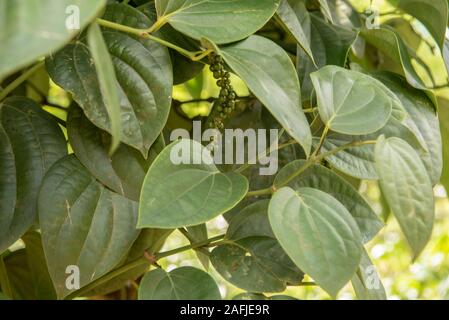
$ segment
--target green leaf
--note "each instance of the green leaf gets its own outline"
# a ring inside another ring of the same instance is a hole
[[[170,109],[173,79],[169,53],[165,47],[152,41],[110,29],[104,29],[103,35],[113,62],[117,79],[117,86],[120,99],[121,117],[121,141],[137,149],[146,157],[149,149],[159,135],[167,120]],[[90,121],[103,130],[112,133],[111,125],[106,106],[106,102],[101,94],[101,88],[95,67],[92,63],[92,55],[85,43],[85,38],[81,37],[54,55],[51,59],[47,59],[47,69],[52,79],[67,91],[73,94],[73,98],[81,107]],[[136,28],[147,28],[152,22],[143,13],[129,6],[121,4],[108,5],[103,19]]]
[[[380,82],[373,78],[358,72],[348,70],[335,66],[327,66],[310,75],[317,95],[319,115],[328,128],[336,132],[353,135],[360,135],[372,133],[382,128],[387,123],[392,111],[393,104],[400,104],[400,102],[393,98],[389,90]]]
[[[436,98],[434,93],[428,89],[426,85],[422,80],[414,68],[412,62],[412,58],[414,57],[414,53],[410,50],[394,29],[387,27],[383,27],[379,29],[364,29],[360,31],[360,35],[364,38],[367,43],[377,48],[387,56],[397,63],[402,69],[408,83],[417,89],[424,90],[431,100],[436,104]]]
[[[447,0],[388,0],[392,5],[404,12],[418,19],[427,29],[437,43],[440,48],[442,49],[446,33],[448,14],[448,5]]]
[[[204,241],[208,239],[208,232],[206,224],[202,224],[198,225],[189,227],[187,227],[188,237],[191,244],[196,243],[198,243]],[[200,248],[195,250],[198,258],[201,263],[207,272],[209,269],[210,262],[209,257],[209,249],[205,248]]]
[[[279,4],[279,0],[249,0],[241,1],[237,0],[225,1],[201,0],[156,0],[155,2],[158,15],[158,20],[161,24],[169,22],[172,27],[192,38],[199,40],[206,38],[216,43],[220,44],[234,42],[245,38],[254,33],[264,26],[267,21],[274,15]]]
[[[102,35],[101,30],[97,23],[93,23],[89,28],[87,34],[87,39],[97,74],[101,92],[104,100],[104,105],[109,117],[110,127],[112,138],[110,149],[110,154],[114,153],[120,144],[121,130],[121,119],[120,98],[118,93],[118,89],[116,76],[113,63],[106,44]]]
[[[79,107],[74,104],[69,109],[67,121],[68,138],[73,149],[78,158],[94,177],[114,191],[134,201],[138,201],[145,174],[158,153],[162,151],[164,147],[164,143],[162,139],[158,139],[150,149],[148,159],[144,159],[138,151],[126,145],[121,144],[113,155],[109,156],[108,151],[111,139],[109,134],[97,128],[88,120]]]
[[[24,234],[35,221],[38,191],[44,175],[53,163],[67,154],[67,145],[62,132],[56,122],[33,101],[23,97],[12,97],[3,101],[0,105],[0,230],[0,253],[4,251]]]
[[[401,78],[393,74],[385,73],[381,73],[374,76],[392,90],[402,103],[407,115],[404,120],[404,124],[413,132],[424,150],[428,153],[429,161],[424,161],[432,181],[432,185],[436,185],[439,181],[441,176],[443,163],[442,156],[442,140],[438,116],[436,112],[436,108],[429,97],[423,91],[415,89],[409,85]]]
[[[441,108],[439,110],[439,114],[443,144],[443,173],[441,178],[441,182],[444,186],[448,194],[449,192],[449,101],[443,98],[439,98],[439,103],[441,104]]]
[[[386,292],[377,272],[375,267],[372,263],[365,249],[363,252],[361,262],[358,271],[351,281],[353,287],[357,297],[360,300],[387,300]]]
[[[303,20],[303,28],[307,31],[315,61],[318,68],[313,64],[311,60],[307,57],[302,49],[297,50],[297,66],[301,87],[302,96],[303,100],[310,100],[313,90],[313,86],[310,78],[310,74],[318,69],[327,65],[335,65],[343,67],[345,66],[350,49],[357,37],[357,33],[352,30],[336,25],[331,25],[315,14],[309,14],[304,5],[301,1],[298,5],[303,7],[300,12],[304,15]]]
[[[176,85],[184,83],[198,75],[204,69],[204,63],[193,61],[172,49],[169,50],[173,67],[173,73],[174,85]],[[199,51],[200,49],[198,42],[183,35],[168,24],[166,24],[159,30],[160,38],[189,51]],[[153,21],[157,20],[157,15],[154,1],[150,2],[138,7],[138,8]]]
[[[248,237],[246,238],[234,241],[229,240],[224,244],[217,247],[212,251],[210,258],[213,266],[222,276],[225,280],[238,287],[253,292],[283,292],[286,288],[287,284],[295,285],[300,283],[304,275],[295,265],[285,253],[282,249],[277,240],[269,237]]]
[[[312,139],[310,129],[306,118],[301,108],[301,95],[298,77],[294,66],[287,53],[280,47],[270,40],[259,36],[252,36],[247,39],[239,43],[219,48],[216,49],[226,62],[239,77],[244,80],[248,87],[266,107],[285,129],[303,148],[307,155],[310,153]]]
[[[218,286],[210,275],[203,271],[192,267],[181,267],[169,272],[167,272],[161,269],[157,269],[147,273],[143,278],[139,286],[138,297],[139,300],[220,300],[221,297]]]
[[[73,291],[66,287],[66,267],[71,266],[79,267],[80,287],[84,286],[110,271],[122,261],[139,233],[135,228],[137,217],[137,203],[136,203],[110,191],[97,182],[75,157],[71,155],[58,161],[50,170],[45,177],[39,194],[38,209],[44,249],[50,273],[59,298],[64,297]]]
[[[17,1],[11,0],[1,1],[0,8],[0,37],[2,45],[2,49],[0,52],[0,80],[20,69],[28,65],[40,57],[44,56],[60,48],[74,36],[79,30],[68,30],[66,23],[74,21],[78,18],[80,23],[79,28],[84,28],[91,20],[97,16],[105,4],[106,0],[93,0],[89,1],[77,0],[51,0],[45,1],[37,0]],[[75,10],[80,10],[77,15]]]
[[[268,220],[268,210],[269,200],[265,199],[256,202],[249,205],[234,215],[229,222],[229,226],[226,235],[227,238],[233,240],[237,240],[245,238],[261,236],[275,238]]]
[[[171,234],[173,230],[147,229],[143,229],[129,251],[127,258],[123,262],[121,266],[135,261],[143,256],[146,252],[151,253],[155,253],[160,251],[167,237]],[[148,270],[148,264],[141,264],[122,273],[107,282],[97,286],[87,293],[86,296],[105,295],[119,290],[130,281],[136,280]]]
[[[429,173],[432,169],[432,161],[429,154],[424,148],[414,133],[409,128],[392,117],[387,123],[385,127],[373,134],[360,136],[350,136],[338,134],[330,134],[323,145],[323,152],[328,151],[352,142],[361,141],[377,140],[380,135],[384,135],[387,137],[397,137],[402,139],[415,148],[426,167]],[[348,148],[334,155],[326,157],[326,160],[337,169],[350,176],[361,179],[372,180],[378,180],[378,175],[374,166],[374,145],[365,145],[356,147]]]
[[[279,21],[283,27],[289,31],[294,37],[298,44],[306,53],[313,62],[314,59],[309,39],[302,25],[304,16],[304,11],[307,12],[303,2],[298,1],[292,3],[287,0],[281,0],[279,7],[276,14],[278,18],[277,21]]]
[[[333,19],[332,14],[330,8],[330,7],[327,0],[318,0],[318,1],[320,5],[320,9],[322,13],[326,18],[327,19],[332,23],[333,23]]]
[[[423,164],[415,150],[404,141],[398,138],[386,138],[382,135],[377,142],[375,150],[376,170],[380,179],[380,184],[390,208],[397,219],[403,231],[416,259],[424,248],[428,241],[432,232],[434,217],[434,200],[432,186],[429,176]]]
[[[0,300],[10,300],[5,294],[0,291]]]
[[[138,228],[145,228],[149,227],[166,229],[197,225],[206,222],[231,209],[243,199],[248,189],[248,182],[245,177],[237,173],[221,173],[214,164],[209,151],[196,141],[184,139],[174,142],[165,148],[154,161],[145,178],[141,194],[140,202]],[[201,164],[193,164],[194,161]]]
[[[342,204],[343,204],[356,221],[362,236],[363,243],[369,242],[381,230],[384,225],[367,202],[351,185],[351,184],[340,177],[335,173],[323,166],[319,165],[314,165],[304,171],[289,183],[288,186],[299,192],[301,188],[307,187],[320,190],[331,195]],[[282,182],[286,180],[288,177],[296,172],[306,164],[306,160],[296,160],[280,170],[275,179],[274,186],[278,189]]]
[[[360,262],[362,251],[361,236],[355,220],[343,205],[330,195],[316,189],[304,188],[296,192],[288,186],[279,190],[274,194],[269,207],[269,218],[273,231],[283,248],[299,268],[314,279],[316,283],[331,295],[335,297],[339,291],[353,276],[357,269]]]
[[[56,293],[47,266],[42,243],[41,235],[38,232],[32,231],[27,233],[21,238],[24,242],[28,265],[32,278],[34,286],[34,292],[37,299],[48,300],[52,300],[56,299]]]

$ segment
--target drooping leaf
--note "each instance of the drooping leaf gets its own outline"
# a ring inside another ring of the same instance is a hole
[[[289,183],[288,186],[299,192],[300,189],[306,187],[317,189],[330,194],[342,204],[343,204],[356,221],[362,236],[363,243],[370,241],[380,230],[384,225],[367,202],[349,183],[330,170],[323,166],[319,165],[314,165],[304,171]],[[306,164],[306,160],[297,160],[289,164],[278,173],[274,182],[274,186],[278,189],[280,184]]]
[[[308,37],[306,32],[303,28],[303,22],[305,7],[303,3],[299,1],[291,3],[287,0],[281,0],[279,7],[276,14],[280,22],[295,38],[298,44],[306,53],[313,62],[314,60],[313,54],[312,52],[310,42],[310,37]]]
[[[286,288],[287,284],[295,285],[300,283],[304,274],[299,270],[282,249],[277,240],[269,237],[246,237],[246,238],[234,241],[230,240],[214,249],[211,254],[211,262],[214,267],[227,281],[240,288],[253,292],[283,292]]]
[[[310,75],[317,95],[318,105],[318,110],[321,118],[328,128],[336,132],[353,135],[360,135],[372,133],[382,128],[387,122],[392,112],[393,104],[401,104],[382,83],[373,78],[358,72],[348,70],[335,66],[327,66]]]
[[[328,1],[329,0],[318,0],[318,1],[320,5],[320,9],[322,13],[326,18],[327,19],[331,22],[333,22],[333,18],[332,15]]]
[[[23,97],[11,97],[0,103],[0,230],[0,252],[4,251],[24,234],[34,222],[36,215],[38,191],[44,175],[53,163],[68,153],[65,139],[56,122],[33,101]]]
[[[164,147],[163,140],[159,138],[152,146],[146,159],[136,150],[122,143],[111,157],[108,152],[111,138],[109,134],[95,127],[86,117],[77,105],[73,104],[70,108],[68,115],[67,128],[69,141],[74,151],[78,158],[94,177],[111,189],[120,194],[132,200],[139,201],[140,192],[146,172],[158,153],[162,151]]]
[[[279,4],[279,0],[236,0],[224,1],[202,0],[155,0],[159,23],[170,23],[172,27],[192,38],[199,40],[206,38],[219,44],[234,42],[245,38],[257,31],[273,16]]]
[[[28,265],[27,256],[25,249],[19,249],[9,254],[4,259],[5,271],[7,272],[11,294],[7,297],[18,300],[35,300],[37,299],[35,295],[33,279]]]
[[[226,235],[227,239],[236,240],[252,237],[268,237],[275,238],[268,220],[268,210],[269,200],[265,199],[252,203],[234,215],[229,222],[229,226]]]
[[[320,68],[326,65],[334,65],[344,67],[351,47],[356,39],[357,33],[350,29],[341,26],[328,24],[320,17],[314,14],[309,14],[305,8],[304,4],[300,2],[296,5],[304,7],[300,12],[304,15],[302,24],[307,33],[310,40],[311,48],[314,55],[316,65]],[[297,53],[297,66],[299,77],[301,84],[302,100],[309,100],[313,91],[313,86],[310,78],[310,74],[318,69],[304,53],[301,48]]]
[[[447,192],[449,193],[449,101],[440,97],[439,102],[441,104],[441,108],[439,110],[439,116],[441,128],[442,137],[443,145],[443,173],[441,178],[441,182],[444,186]]]
[[[173,49],[169,49],[170,54],[173,67],[173,79],[174,85],[182,84],[195,77],[205,68],[203,63],[194,61],[182,55]],[[159,31],[160,37],[165,40],[175,45],[190,51],[200,51],[199,43],[196,41],[183,35],[168,24],[165,24]],[[155,21],[157,19],[157,15],[154,0],[138,7],[141,11],[149,17],[151,21]]]
[[[52,279],[59,298],[66,297],[73,289],[66,286],[67,275],[66,268],[70,266],[76,266],[79,270],[80,288],[108,272],[120,263],[139,234],[135,227],[137,219],[137,203],[136,203],[110,191],[96,181],[74,155],[70,155],[57,162],[50,170],[45,177],[40,191],[38,205],[39,217],[45,254]]]
[[[56,299],[56,293],[47,266],[43,248],[41,235],[37,232],[33,231],[31,232],[27,232],[22,238],[25,244],[25,250],[29,269],[32,276],[34,287],[34,292],[36,299],[49,300]]]
[[[149,272],[144,276],[140,284],[138,294],[139,300],[220,300],[221,297],[218,286],[210,275],[203,271],[192,267],[181,267],[168,272],[161,269],[157,269]]]
[[[87,34],[87,39],[89,47],[95,67],[106,111],[109,117],[110,127],[112,139],[110,150],[111,154],[117,149],[120,143],[121,133],[121,119],[120,100],[119,96],[116,76],[113,63],[99,26],[94,22],[89,28]]]
[[[365,249],[361,252],[363,252],[359,269],[356,274],[351,281],[353,287],[357,297],[360,300],[387,300],[385,289],[380,279],[376,269],[372,263]]]
[[[172,78],[172,68],[168,51],[165,47],[150,40],[138,37],[110,29],[103,29],[103,35],[113,62],[117,79],[117,87],[119,91],[121,114],[121,141],[137,149],[146,157],[149,149],[159,135],[167,120],[170,108],[173,79]],[[74,99],[81,107],[90,121],[100,128],[110,133],[112,129],[100,86],[95,67],[91,62],[92,56],[82,37],[70,44],[47,60],[47,68],[52,79],[67,91],[73,94]],[[121,4],[112,4],[107,7],[103,19],[136,28],[146,28],[152,23],[145,14],[129,6]]]
[[[442,49],[446,33],[448,14],[448,5],[447,0],[388,0],[391,4],[405,13],[409,14],[419,20],[427,29],[439,46]]]
[[[413,132],[409,128],[392,117],[382,129],[370,135],[356,136],[350,136],[338,134],[330,134],[323,145],[323,151],[329,151],[349,143],[367,141],[375,141],[381,134],[387,137],[397,137],[402,139],[415,148],[426,167],[430,173],[432,169],[432,162],[429,154],[424,148]],[[368,144],[368,145],[353,147],[346,149],[326,158],[335,168],[350,176],[361,179],[372,180],[377,180],[378,176],[374,166],[374,144]]]
[[[265,38],[258,36],[252,36],[241,42],[231,45],[219,48],[215,48],[223,57],[226,62],[239,77],[244,80],[248,87],[258,98],[286,130],[303,148],[306,154],[309,154],[311,147],[311,134],[307,120],[301,108],[301,95],[298,77],[294,66],[287,53],[280,47],[273,42]]]
[[[152,254],[159,252],[168,236],[172,233],[173,230],[149,229],[143,229],[129,251],[128,255],[121,265],[129,264],[144,256],[145,252]],[[148,270],[148,263],[145,262],[134,267],[120,274],[108,281],[102,284],[97,286],[85,295],[87,296],[105,295],[119,290],[130,281],[136,280]]]
[[[436,185],[440,179],[442,171],[442,141],[439,121],[434,104],[425,93],[410,86],[401,78],[392,74],[382,73],[374,76],[391,89],[402,103],[407,115],[404,120],[404,124],[413,132],[421,145],[429,155],[429,161],[425,161],[425,165],[429,173],[433,185]]]
[[[394,29],[385,26],[378,29],[364,29],[360,31],[360,35],[364,38],[366,42],[377,48],[387,56],[397,63],[402,69],[404,75],[408,83],[417,89],[424,90],[431,100],[436,104],[436,98],[434,93],[428,89],[428,88],[414,68],[412,62],[414,55]]]
[[[89,1],[77,0],[50,0],[46,1],[34,0],[21,1],[5,0],[0,3],[0,39],[2,44],[0,52],[0,80],[31,63],[40,57],[44,56],[60,48],[67,42],[88,23],[97,16],[105,4],[106,0],[93,0]],[[80,28],[74,31],[70,28]]]
[[[204,241],[208,239],[208,232],[206,224],[202,224],[198,225],[189,227],[187,227],[187,231],[189,240],[192,243],[196,243]],[[196,250],[196,254],[199,260],[207,272],[209,268],[210,263],[209,256],[209,249],[205,248],[200,248]]]
[[[394,137],[387,139],[381,135],[376,145],[375,152],[376,170],[380,179],[380,184],[387,201],[392,211],[399,223],[416,259],[428,242],[432,231],[434,219],[434,201],[432,185],[427,171],[415,150],[403,140]]]
[[[317,189],[303,188],[297,191],[285,186],[274,194],[269,207],[269,218],[273,231],[283,248],[298,267],[313,278],[315,282],[331,295],[336,296],[339,291],[353,276],[357,269],[361,259],[362,241],[359,229],[354,219],[344,206],[333,197]]]
[[[184,139],[172,143],[163,150],[153,163],[146,176],[142,189],[140,201],[138,228],[145,228],[149,227],[167,229],[196,225],[206,222],[231,209],[243,199],[248,189],[248,183],[245,177],[237,173],[221,173],[214,164],[210,152],[199,143],[192,140]]]

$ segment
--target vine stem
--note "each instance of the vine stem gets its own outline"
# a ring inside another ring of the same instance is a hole
[[[83,296],[95,288],[103,284],[104,284],[118,276],[119,276],[135,268],[146,265],[150,263],[155,264],[158,260],[186,251],[193,249],[197,249],[202,247],[211,246],[216,242],[221,240],[226,236],[223,234],[218,236],[214,237],[195,243],[167,251],[158,253],[150,256],[151,260],[146,256],[140,258],[118,268],[108,273],[94,281],[84,287],[77,290],[65,297],[65,300],[68,300]]]
[[[4,294],[9,298],[13,298],[12,290],[7,272],[6,266],[4,262],[4,256],[0,254],[0,285]]]
[[[312,155],[312,158],[318,155],[321,149],[324,144],[326,138],[329,131],[329,127],[330,126],[326,125],[323,131],[322,135],[320,139],[320,141],[317,147]]]
[[[2,91],[0,93],[0,101],[1,101],[7,97],[7,96],[24,82],[37,71],[42,67],[44,66],[45,62],[46,61],[41,61],[33,66],[18,77],[12,82]]]
[[[326,158],[333,155],[346,149],[351,148],[368,145],[376,144],[377,140],[368,140],[364,141],[357,141],[351,142],[329,151],[318,155],[312,155],[306,162],[303,166],[293,173],[282,182],[269,188],[253,191],[247,193],[246,197],[250,197],[264,195],[268,195],[274,193],[278,189],[288,185],[289,183],[314,164],[321,161]]]
[[[142,38],[149,39],[158,43],[174,50],[193,61],[198,61],[202,59],[211,53],[212,53],[212,50],[208,50],[197,52],[192,52],[178,46],[174,44],[152,35],[150,33],[157,31],[165,23],[163,19],[159,19],[153,26],[148,29],[139,29],[116,23],[99,18],[95,21],[101,26],[112,29],[131,34],[135,35]]]

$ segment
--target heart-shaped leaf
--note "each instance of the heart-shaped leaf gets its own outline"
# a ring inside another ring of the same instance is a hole
[[[288,186],[297,191],[305,187],[317,189],[327,193],[331,195],[346,207],[356,221],[362,236],[363,243],[370,241],[380,230],[383,226],[383,224],[365,199],[352,187],[350,183],[346,181],[332,171],[321,165],[314,165],[304,171],[289,183]],[[298,160],[290,163],[281,170],[276,177],[274,185],[277,188],[291,175],[295,173],[307,163],[303,160]]]
[[[159,24],[169,23],[177,30],[192,38],[199,40],[206,38],[219,44],[234,42],[245,38],[259,30],[274,14],[279,4],[279,0],[237,0],[225,1],[203,0],[155,0]]]
[[[248,182],[245,177],[237,173],[221,173],[213,163],[213,159],[209,150],[203,147],[200,143],[186,139],[174,142],[165,148],[154,161],[147,174],[142,189],[140,201],[138,227],[143,228],[156,228],[169,229],[196,225],[206,222],[231,209],[241,201],[247,192],[248,188]]]
[[[181,267],[168,272],[161,269],[157,269],[149,272],[144,276],[139,286],[138,299],[141,300],[220,300],[221,296],[218,286],[210,275],[203,271],[192,267]]]
[[[401,104],[391,93],[390,90],[377,80],[361,73],[344,69],[336,66],[327,66],[310,75],[317,95],[319,115],[328,128],[336,132],[353,135],[360,135],[372,133],[380,129],[387,123],[392,111],[393,103]]]
[[[67,145],[63,134],[56,122],[38,105],[33,101],[23,97],[12,97],[7,99],[0,104],[0,232],[0,253],[4,251],[24,234],[35,221],[38,191],[45,173],[56,161],[67,154]]]
[[[66,268],[78,268],[79,272],[80,288],[105,274],[118,265],[125,256],[139,233],[136,227],[138,204],[108,190],[95,180],[74,155],[70,155],[57,162],[49,171],[45,177],[39,195],[38,208],[40,224],[45,254],[52,279],[59,298],[66,296],[74,289],[66,286],[67,275]]]
[[[173,79],[169,53],[165,47],[152,41],[110,29],[104,29],[103,35],[113,62],[117,79],[117,89],[119,94],[121,107],[121,141],[139,150],[146,158],[149,149],[159,135],[167,120],[170,108]],[[96,72],[95,66],[91,62],[92,56],[82,37],[55,54],[51,59],[47,59],[47,68],[50,75],[55,82],[73,95],[75,100],[83,110],[90,121],[103,130],[112,133],[111,125],[101,88]],[[121,4],[112,4],[107,7],[103,19],[136,28],[146,28],[152,23],[146,15],[134,8]]]
[[[108,152],[111,138],[109,134],[97,128],[88,120],[79,107],[73,104],[70,108],[67,120],[67,128],[70,144],[78,158],[94,177],[114,191],[134,201],[138,201],[140,196],[140,192],[146,172],[159,152],[163,151],[164,145],[162,139],[158,139],[150,149],[148,159],[144,159],[142,155],[136,150],[124,144],[121,145],[111,157]]]
[[[308,155],[310,152],[312,139],[310,129],[306,118],[301,107],[301,95],[298,77],[294,66],[287,53],[280,47],[270,40],[259,36],[252,36],[241,42],[231,45],[219,48],[214,47],[226,62],[239,77],[244,80],[248,87],[258,98],[293,138],[298,141]]]
[[[21,68],[31,63],[40,57],[48,54],[58,49],[71,39],[75,34],[100,13],[106,2],[105,0],[92,0],[88,1],[78,0],[51,0],[43,1],[39,0],[13,1],[7,0],[0,3],[0,38],[2,42],[2,49],[0,53],[0,80]]]
[[[403,140],[393,137],[387,139],[381,135],[376,145],[375,152],[376,170],[380,179],[380,184],[385,197],[392,211],[399,223],[413,252],[415,258],[417,258],[429,240],[432,231],[434,219],[434,201],[432,185],[427,171],[415,150]]]
[[[333,197],[319,190],[307,188],[303,188],[296,192],[288,187],[284,187],[274,194],[269,207],[269,218],[273,231],[283,248],[298,267],[313,278],[315,282],[330,294],[335,297],[339,291],[353,276],[359,265],[362,252],[362,242],[360,232],[354,219],[344,206]]]
[[[304,275],[295,265],[282,249],[277,240],[269,237],[248,237],[246,238],[234,241],[229,240],[224,244],[217,247],[211,253],[211,261],[214,267],[227,281],[240,288],[253,292],[283,292],[286,288],[287,284],[295,285],[300,283]]]

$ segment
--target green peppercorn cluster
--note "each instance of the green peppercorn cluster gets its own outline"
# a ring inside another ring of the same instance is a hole
[[[230,78],[230,74],[224,67],[224,63],[222,57],[216,54],[212,54],[210,58],[211,66],[210,64],[210,69],[213,73],[214,78],[217,79],[217,85],[221,88],[219,97],[214,105],[214,111],[213,109],[214,116],[210,123],[210,127],[220,129],[224,129],[223,121],[231,114],[235,107],[236,94],[231,84]]]

